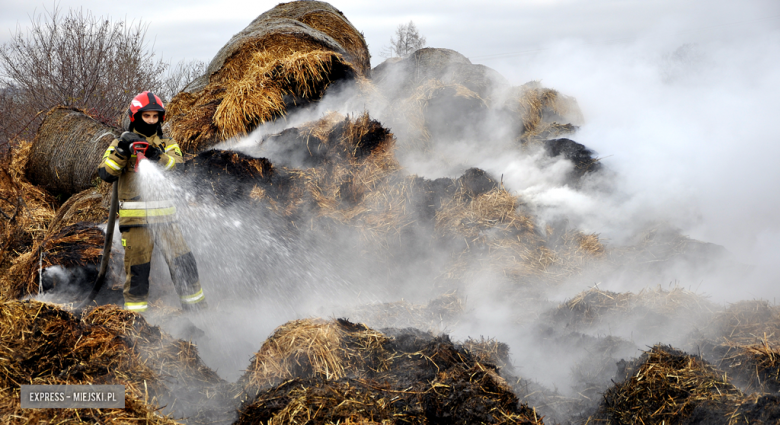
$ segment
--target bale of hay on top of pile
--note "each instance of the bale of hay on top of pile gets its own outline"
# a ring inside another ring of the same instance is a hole
[[[454,50],[441,48],[423,48],[402,59],[396,58],[388,59],[372,70],[372,80],[379,90],[390,99],[408,97],[419,87],[432,80],[439,80],[442,84],[453,85],[460,85],[484,99],[491,99],[493,95],[510,87],[510,83],[500,74],[496,71],[483,65],[474,64],[467,58]]]
[[[513,88],[508,81],[496,71],[482,65],[473,64],[469,59],[457,52],[448,49],[424,48],[403,59],[395,58],[387,60],[372,70],[372,79],[378,90],[390,103],[387,115],[380,117],[392,126],[404,146],[417,146],[427,150],[434,141],[446,142],[462,139],[492,140],[498,137],[510,137],[522,143],[539,142],[572,133],[585,121],[575,99],[548,88],[543,88],[536,80]]]
[[[542,420],[533,409],[519,402],[493,365],[483,361],[499,349],[488,346],[475,357],[471,351],[452,343],[446,335],[437,337],[414,329],[377,331],[342,319],[331,321],[305,319],[288,323],[277,329],[256,355],[246,373],[239,381],[242,388],[238,423],[290,423],[305,422],[315,424],[344,423],[374,423],[399,422],[415,424],[455,423],[522,424],[541,424]]]
[[[272,9],[262,14],[257,20],[276,18],[284,18],[296,20],[313,28],[336,40],[346,53],[346,58],[355,68],[360,75],[367,76],[370,71],[370,56],[366,42],[361,32],[354,27],[342,12],[326,2],[316,1],[294,1],[286,3],[281,3]]]
[[[327,3],[314,1],[296,1],[279,5],[255,19],[244,30],[233,36],[208,65],[206,73],[191,83],[168,104],[168,122],[171,137],[177,140],[184,151],[196,153],[221,141],[246,134],[260,124],[283,116],[291,109],[321,99],[328,87],[336,82],[367,75],[369,54],[363,37],[339,11]]]
[[[74,108],[57,106],[50,110],[39,128],[30,151],[25,171],[28,180],[54,194],[60,194],[66,197],[90,188],[100,182],[98,175],[98,167],[105,151],[113,140],[122,133],[119,129],[107,126],[92,118],[83,111]]]
[[[172,406],[175,402],[181,410],[184,404],[191,408],[199,402],[204,406],[210,406],[208,398],[199,394],[202,389],[215,387],[225,383],[199,361],[195,347],[190,343],[173,339],[156,328],[148,325],[141,316],[112,306],[87,310],[80,317],[51,304],[34,301],[10,301],[0,303],[0,416],[30,423],[132,423],[138,421],[155,424],[176,424],[173,420],[160,414],[161,405]],[[22,409],[20,405],[20,385],[43,385],[74,384],[116,384],[125,386],[125,409]],[[195,403],[187,397],[199,399]]]
[[[403,59],[389,59],[372,70],[372,80],[378,91],[389,104],[386,113],[380,118],[395,130],[404,147],[409,146],[424,150],[428,149],[433,141],[484,136],[488,133],[486,119],[488,110],[493,104],[494,96],[508,89],[510,85],[499,73],[485,66],[472,64],[466,57],[450,49],[424,48]]]

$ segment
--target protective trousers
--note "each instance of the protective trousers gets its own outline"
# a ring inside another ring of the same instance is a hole
[[[125,257],[124,261],[126,276],[124,287],[124,306],[126,310],[145,311],[148,306],[149,279],[152,253],[156,243],[161,249],[165,260],[168,266],[174,286],[180,298],[183,309],[188,310],[205,307],[205,298],[199,280],[196,262],[185,241],[177,224],[172,223],[141,227],[132,227],[122,232],[122,242],[125,252]]]

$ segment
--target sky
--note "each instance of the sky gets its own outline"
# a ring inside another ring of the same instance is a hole
[[[578,40],[592,44],[611,43],[635,39],[656,31],[662,36],[670,31],[681,34],[692,41],[741,34],[769,26],[780,27],[780,2],[769,0],[728,1],[721,0],[701,1],[577,0],[484,1],[451,1],[445,9],[439,1],[412,1],[374,2],[348,0],[332,2],[365,36],[373,56],[372,65],[376,66],[383,58],[379,55],[398,25],[413,20],[430,46],[451,48],[479,63],[495,67],[501,72],[506,58],[522,58],[547,49],[550,44],[562,40]],[[96,15],[150,24],[147,36],[155,51],[170,61],[195,59],[209,61],[221,46],[235,33],[241,30],[254,18],[279,3],[275,1],[224,0],[220,1],[169,1],[157,3],[152,7],[133,2],[82,0],[61,0],[55,3],[63,10],[83,8]],[[28,26],[32,15],[53,9],[55,2],[20,0],[1,0],[0,5],[0,42],[6,41],[18,25]]]
[[[536,191],[519,183],[514,189],[541,202],[558,205],[581,214],[584,229],[616,238],[606,227],[647,214],[671,220],[694,238],[722,244],[746,263],[780,264],[780,166],[780,141],[772,125],[780,111],[780,3],[776,0],[659,0],[655,1],[621,0],[450,1],[444,8],[442,2],[398,0],[391,2],[349,1],[331,2],[366,36],[374,67],[384,59],[379,55],[399,25],[413,20],[430,47],[447,47],[500,72],[515,86],[534,79],[578,100],[587,121],[575,139],[599,153],[606,165],[619,172],[627,199],[610,214],[603,211],[614,207],[594,199],[581,199],[556,191]],[[56,3],[61,9],[82,8],[96,15],[149,23],[147,39],[157,53],[170,62],[196,59],[208,62],[224,43],[253,19],[278,3],[274,1],[170,1],[148,4],[115,1],[63,0]],[[53,2],[0,0],[0,42],[7,41],[14,29],[29,26],[30,16],[53,8]],[[669,56],[684,45],[693,46],[696,59],[690,63],[672,63]]]

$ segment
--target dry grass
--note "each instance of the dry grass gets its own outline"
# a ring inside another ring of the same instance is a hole
[[[325,45],[299,34],[281,31],[268,33],[256,38],[247,38],[209,77],[209,83],[203,90],[193,93],[182,92],[170,101],[169,110],[171,136],[179,141],[181,148],[188,152],[196,153],[220,141],[244,135],[262,123],[283,117],[291,106],[319,100],[333,80],[363,75],[341,53],[331,50]],[[324,26],[333,26],[335,21],[324,23],[322,15],[329,12],[320,11],[306,18],[312,23],[322,21]],[[359,35],[344,34],[341,38],[351,40]]]
[[[20,276],[17,270],[12,270],[15,265],[25,260],[20,257],[30,254],[38,243],[43,239],[49,224],[55,216],[54,207],[57,201],[46,192],[28,182],[24,177],[24,171],[32,147],[32,143],[21,141],[11,152],[4,163],[0,164],[0,210],[3,214],[0,218],[0,230],[3,236],[0,246],[0,301],[13,299],[17,296],[16,289]]]
[[[158,414],[154,395],[161,385],[152,364],[147,364],[135,354],[132,348],[112,329],[92,321],[91,326],[72,315],[50,304],[32,301],[13,301],[0,304],[0,389],[0,414],[7,419],[13,417],[18,421],[28,423],[55,422],[80,423],[85,422],[118,423],[140,420],[155,424],[171,424],[175,422]],[[126,409],[21,409],[19,399],[19,386],[23,384],[120,384],[126,387]],[[109,309],[87,315],[86,320],[102,315],[111,314]]]
[[[520,404],[505,381],[498,375],[493,367],[482,363],[467,350],[452,344],[446,336],[438,337],[412,330],[390,337],[361,325],[342,320],[328,322],[310,319],[291,322],[279,328],[266,342],[253,361],[252,366],[240,382],[245,385],[244,402],[239,411],[239,424],[252,423],[282,424],[296,422],[319,424],[352,423],[406,423],[415,424],[446,423],[448,419],[457,418],[465,423],[516,424],[542,424],[541,420],[532,409]],[[490,344],[474,342],[471,347],[485,346],[482,357],[487,357],[490,350],[500,351]],[[269,384],[273,386],[257,389],[257,385]]]
[[[625,372],[625,381],[616,385],[607,391],[597,416],[611,423],[682,424],[693,411],[696,406],[710,403],[714,410],[723,410],[726,416],[733,416],[744,400],[743,393],[727,381],[725,375],[696,356],[687,355],[667,346],[655,346],[639,359],[629,364]]]
[[[328,51],[314,50],[306,52],[295,52],[282,56],[275,52],[263,51],[254,52],[248,67],[244,69],[240,78],[236,77],[225,86],[225,91],[221,101],[214,114],[213,120],[220,132],[219,136],[223,140],[245,135],[247,131],[263,123],[284,115],[286,111],[285,96],[293,96],[297,98],[317,100],[325,90],[321,88],[330,82],[328,78],[334,61],[343,61],[341,55]],[[226,63],[225,67],[233,67],[234,63]]]
[[[313,319],[303,319],[290,322],[276,329],[273,335],[266,340],[251,362],[250,366],[240,381],[245,389],[264,389],[268,387],[293,378],[312,378],[317,377],[330,380],[337,380],[362,370],[381,370],[386,367],[385,361],[388,356],[383,346],[388,339],[385,335],[361,325],[345,325],[344,322]]]

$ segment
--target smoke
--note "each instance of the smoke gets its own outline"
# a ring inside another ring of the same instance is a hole
[[[780,150],[773,126],[780,76],[780,33],[766,30],[734,39],[700,40],[693,44],[674,37],[647,37],[625,44],[595,45],[573,40],[551,43],[541,55],[495,65],[515,85],[542,78],[543,85],[577,98],[586,120],[571,138],[598,152],[604,171],[571,181],[572,161],[520,146],[500,111],[491,109],[453,137],[433,139],[423,149],[393,119],[391,100],[400,92],[372,98],[352,84],[333,87],[322,101],[257,129],[249,136],[217,146],[271,159],[271,163],[302,168],[303,161],[269,136],[333,112],[356,115],[366,111],[397,133],[397,157],[407,172],[431,179],[460,176],[470,166],[485,169],[533,211],[540,225],[560,223],[587,233],[597,232],[612,250],[632,243],[649,227],[676,228],[695,239],[725,246],[728,254],[702,243],[704,267],[690,261],[666,262],[634,274],[613,266],[585,272],[558,286],[534,287],[535,293],[508,286],[500,271],[469,263],[469,279],[460,290],[468,309],[459,322],[442,324],[457,340],[484,335],[509,343],[518,374],[566,392],[574,385],[572,371],[587,368],[596,346],[610,336],[623,342],[610,355],[619,360],[654,342],[679,343],[700,323],[678,311],[663,319],[616,314],[602,319],[599,324],[574,330],[561,328],[548,315],[560,303],[591,287],[619,291],[676,287],[672,282],[711,296],[714,302],[775,297],[780,255],[780,201],[776,186],[780,179],[780,168],[775,165]],[[239,202],[227,203],[203,194],[196,181],[149,173],[146,178],[152,192],[174,193],[180,225],[198,262],[201,281],[211,309],[190,318],[204,334],[192,333],[190,324],[160,322],[176,336],[194,338],[204,361],[226,379],[236,380],[272,329],[290,320],[312,316],[331,317],[366,304],[406,300],[421,304],[446,290],[438,278],[454,247],[422,243],[407,252],[393,252],[389,258],[377,258],[378,246],[345,227],[313,231],[305,220],[292,224],[267,211],[259,211]],[[153,259],[153,280],[167,301],[178,303],[159,258]],[[430,127],[447,128],[461,110],[428,121]],[[418,228],[403,237],[426,242],[431,236]],[[605,366],[603,377],[614,371]]]

